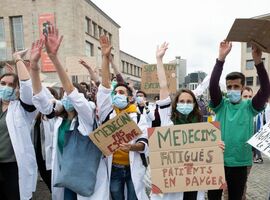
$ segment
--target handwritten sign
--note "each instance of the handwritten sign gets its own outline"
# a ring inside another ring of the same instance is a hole
[[[142,71],[142,80],[141,89],[148,94],[159,94],[160,87],[157,75],[157,68],[156,64],[151,64],[153,65],[144,65]],[[164,64],[164,67],[168,84],[169,89],[172,93],[176,93],[177,88],[176,85],[176,64]]]
[[[269,20],[259,19],[236,19],[233,24],[229,33],[226,39],[228,41],[249,42],[254,44],[260,47],[261,50],[265,52],[270,53],[270,22]]]
[[[128,113],[124,112],[123,112],[112,119],[108,121],[93,132],[89,135],[90,138],[97,147],[102,151],[104,155],[108,156],[114,153],[120,146],[120,144],[129,142],[141,134],[143,133],[141,131],[135,122],[131,119]]]
[[[224,187],[225,180],[223,154],[222,150],[218,147],[217,143],[221,140],[221,135],[218,122],[209,123],[195,123],[184,125],[178,125],[154,128],[149,128],[148,131],[150,152],[149,154],[151,171],[152,185],[152,193],[167,193],[217,189]]]
[[[269,157],[270,157],[270,122],[269,122],[263,126],[249,141],[248,139],[248,143],[254,147],[255,148],[262,152]]]

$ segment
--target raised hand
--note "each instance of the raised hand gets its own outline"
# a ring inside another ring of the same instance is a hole
[[[41,40],[38,40],[32,43],[31,51],[30,52],[30,56],[31,68],[34,69],[38,66],[37,63],[38,63],[41,56],[41,52],[44,44],[44,40],[43,39],[39,39]]]
[[[60,36],[59,38],[58,29],[53,26],[49,26],[48,31],[48,35],[44,34],[45,38],[45,44],[46,50],[48,54],[49,57],[54,56],[56,56],[60,45],[63,39],[63,36]]]
[[[232,48],[232,43],[228,41],[225,41],[225,40],[221,42],[219,48],[219,55],[218,60],[223,61],[225,61],[226,56],[229,54]]]
[[[262,52],[259,47],[253,44],[252,45],[252,55],[255,65],[256,65],[262,62]]]
[[[28,50],[29,49],[25,49],[25,50],[18,51],[14,53],[13,54],[13,59],[15,60],[23,58],[26,54]]]
[[[15,68],[11,65],[7,63],[5,63],[5,69],[6,73],[15,73]]]
[[[112,47],[107,36],[103,35],[101,35],[99,40],[100,42],[102,54],[103,56],[107,56],[109,59],[109,55],[110,57]]]
[[[84,66],[87,70],[91,70],[93,68],[87,64],[84,60],[80,59],[79,62],[80,64]]]
[[[164,42],[160,47],[158,46],[157,45],[156,56],[157,59],[162,59],[165,54],[165,53],[168,48],[168,43]]]

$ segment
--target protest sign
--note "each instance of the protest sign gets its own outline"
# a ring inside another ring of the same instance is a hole
[[[52,13],[48,13],[46,14],[40,14],[38,18],[39,28],[39,32],[40,38],[44,39],[45,37],[43,36],[48,34],[48,27],[52,25],[55,26],[55,21],[54,14]],[[56,70],[53,64],[48,56],[46,51],[43,49],[41,53],[41,61],[42,65],[41,70],[43,72],[52,72],[56,71]]]
[[[263,126],[249,141],[248,139],[248,143],[269,157],[270,157],[270,122],[269,122]]]
[[[120,144],[129,142],[141,134],[143,133],[141,131],[135,122],[131,119],[128,113],[124,112],[121,113],[101,126],[91,133],[90,133],[89,137],[98,148],[102,151],[104,155],[108,156],[115,152],[120,146]]]
[[[270,53],[270,22],[269,20],[257,19],[236,19],[233,24],[229,33],[226,39],[227,41],[231,41],[246,42],[257,45],[261,50],[265,52]]]
[[[142,90],[148,94],[159,94],[160,89],[157,74],[157,68],[156,64],[151,64],[153,65],[144,65],[142,69],[142,79],[141,90]],[[176,64],[164,64],[164,67],[168,84],[168,87],[171,92],[172,93],[176,93],[177,88],[176,81]]]
[[[195,123],[183,125],[178,125],[154,128],[149,128],[148,132],[150,152],[149,154],[151,171],[152,187],[152,193],[166,193],[204,190],[219,189],[224,187],[225,180],[223,154],[222,149],[218,147],[218,143],[221,139],[221,135],[218,122],[209,123]]]

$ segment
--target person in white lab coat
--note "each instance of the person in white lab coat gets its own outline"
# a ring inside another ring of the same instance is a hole
[[[145,163],[140,154],[146,155],[148,149],[147,128],[148,126],[146,120],[143,115],[138,116],[135,104],[131,103],[132,97],[132,92],[128,85],[123,83],[119,83],[114,87],[113,94],[113,98],[111,95],[112,90],[110,86],[109,61],[109,57],[111,52],[111,48],[107,36],[101,36],[100,41],[102,52],[102,83],[99,87],[97,95],[97,105],[99,113],[98,114],[101,122],[105,122],[106,120],[112,118],[123,111],[126,111],[142,131],[144,133],[131,141],[131,142],[122,144],[120,149],[118,150],[112,155],[108,157],[108,166],[110,185],[111,200],[145,200],[149,199],[145,190],[145,184],[143,180],[146,170]]]
[[[10,73],[3,74],[0,78],[0,102],[1,106],[0,115],[0,188],[0,199],[11,200],[28,200],[32,198],[32,192],[34,192],[36,188],[37,172],[37,167],[34,148],[32,144],[30,132],[31,123],[36,115],[36,110],[32,103],[32,86],[29,74],[22,58],[25,55],[26,51],[16,52],[13,56],[15,60],[18,77],[16,74]]]
[[[64,141],[66,131],[70,130],[74,130],[75,124],[78,120],[79,123],[78,128],[79,133],[85,136],[87,136],[93,129],[95,110],[95,106],[87,101],[83,93],[83,89],[77,83],[76,87],[72,83],[68,77],[58,58],[57,53],[63,37],[58,37],[58,30],[53,27],[49,27],[48,35],[45,38],[45,44],[48,55],[55,67],[65,92],[65,94],[60,103],[54,100],[45,87],[42,87],[40,80],[38,63],[43,45],[43,41],[39,40],[32,45],[31,75],[33,79],[33,89],[34,93],[33,102],[39,111],[48,116],[55,113],[55,121],[53,137],[52,160],[52,187],[54,184],[57,176],[60,171],[59,166],[59,160],[62,157]],[[103,157],[101,159],[97,173],[97,180],[90,180],[96,182],[94,192],[90,197],[84,197],[79,195],[67,188],[55,187],[52,188],[52,200],[66,200],[64,199],[80,200],[109,199],[109,192],[104,190],[108,184],[106,167]]]

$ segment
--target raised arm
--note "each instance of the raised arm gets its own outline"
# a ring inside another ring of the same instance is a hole
[[[168,43],[164,42],[160,47],[158,45],[156,52],[157,68],[157,72],[160,88],[160,100],[166,99],[169,95],[170,94],[169,89],[167,83],[166,75],[163,64],[163,56],[164,56],[166,51],[168,48]]]
[[[260,84],[260,88],[254,97],[253,97],[252,101],[253,109],[254,107],[257,111],[261,111],[264,107],[267,101],[270,94],[270,87],[269,78],[266,70],[264,66],[264,64],[262,60],[262,51],[257,47],[253,45],[252,48],[252,55],[255,65],[257,71],[258,77]]]
[[[20,51],[16,52],[13,54],[13,58],[14,58],[17,71],[18,76],[20,81],[22,81],[29,80],[30,78],[29,72],[28,71],[24,63],[23,57],[25,56],[28,50],[29,49],[27,49]]]
[[[74,87],[67,74],[65,70],[62,66],[57,55],[58,50],[63,38],[63,36],[61,36],[59,37],[58,33],[58,29],[53,26],[49,26],[48,33],[49,34],[45,35],[45,44],[46,50],[48,55],[55,67],[61,82],[64,89],[68,95],[74,90]]]
[[[109,58],[111,65],[113,69],[114,73],[116,77],[117,83],[124,83],[124,80],[121,73],[118,68],[115,64],[113,60],[112,54],[111,56],[110,54]]]
[[[110,88],[110,79],[109,62],[109,57],[111,53],[111,49],[112,47],[109,42],[109,39],[104,35],[100,37],[100,42],[102,54],[102,85],[106,88]]]
[[[99,78],[97,74],[89,64],[82,60],[79,60],[79,63],[86,68],[89,73],[90,77],[90,79],[94,81],[95,83],[99,83]]]
[[[32,82],[33,92],[34,94],[38,94],[42,89],[42,87],[40,77],[40,68],[38,65],[39,60],[40,60],[42,48],[44,43],[45,42],[41,39],[34,42],[33,41],[32,45],[30,57],[30,73]]]
[[[220,43],[219,50],[219,55],[215,65],[212,72],[209,85],[209,89],[211,101],[214,107],[217,107],[220,103],[222,99],[222,94],[219,85],[219,81],[222,73],[223,67],[226,57],[229,53],[230,52],[232,47],[232,43],[227,41],[223,41]]]

